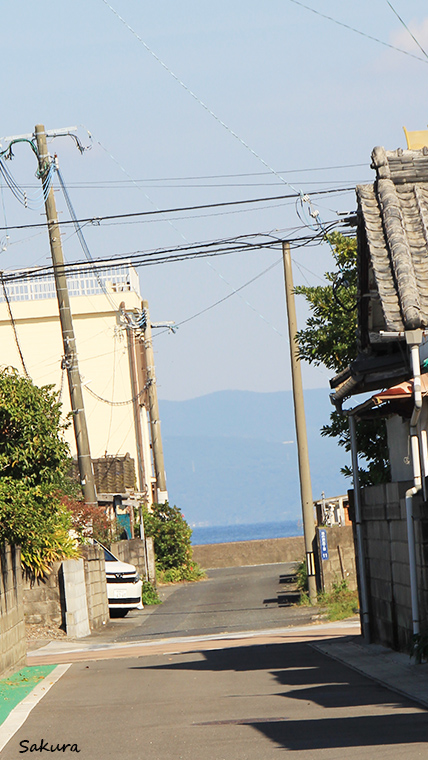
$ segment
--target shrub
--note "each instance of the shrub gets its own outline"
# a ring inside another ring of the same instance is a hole
[[[151,511],[143,510],[144,527],[146,536],[152,536],[154,540],[154,547],[156,558],[156,565],[160,582],[168,583],[186,580],[191,581],[200,579],[204,574],[192,557],[191,537],[192,531],[180,510],[175,506],[164,504],[154,504]]]
[[[95,539],[105,546],[109,547],[114,541],[118,540],[116,524],[108,518],[104,507],[99,505],[96,506],[90,505],[82,501],[68,496],[63,496],[63,502],[65,506],[71,514],[71,525],[77,536],[79,543],[84,543],[91,539]]]
[[[78,556],[75,543],[68,533],[71,526],[71,517],[57,493],[53,492],[49,484],[30,486],[21,481],[15,481],[12,477],[0,478],[0,540],[21,546],[21,558],[23,566],[37,577],[48,572],[52,562],[65,558],[72,558]]]
[[[143,581],[142,594],[142,601],[145,606],[161,604],[161,599],[160,599],[157,591],[152,584],[148,581]]]
[[[21,546],[22,562],[25,568],[36,576],[48,572],[50,564],[56,560],[77,555],[75,544],[69,534],[71,523],[70,515],[61,498],[69,457],[69,450],[62,434],[67,425],[61,422],[61,405],[52,386],[36,387],[29,378],[23,377],[13,368],[5,368],[0,371],[0,469],[2,476],[0,480],[0,540]]]

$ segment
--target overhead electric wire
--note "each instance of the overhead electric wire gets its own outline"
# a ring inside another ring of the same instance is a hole
[[[11,323],[14,334],[15,341],[16,345],[20,358],[21,363],[24,373],[27,378],[30,378],[24,359],[23,354],[19,340],[15,321],[13,315],[10,302],[8,295],[6,286],[3,275],[3,272],[0,272],[0,276],[4,297],[6,302]]]
[[[69,182],[67,187],[75,189],[88,188],[94,189],[105,188],[117,185],[122,187],[129,182],[132,184],[146,182],[154,183],[171,181],[172,182],[182,182],[213,179],[231,179],[247,177],[270,176],[271,171],[265,171],[261,172],[253,172],[226,174],[180,176],[134,179],[128,175],[129,180],[110,180]],[[327,166],[321,167],[309,167],[279,171],[280,174],[292,174],[353,168],[368,167],[367,161],[363,163]],[[105,150],[107,149],[95,138],[97,143]],[[123,167],[119,167],[124,171]]]
[[[239,200],[170,208],[148,211],[134,212],[97,216],[95,215],[81,219],[75,220],[80,224],[93,224],[97,225],[103,221],[160,215],[168,213],[178,213],[186,211],[198,210],[267,202],[272,201],[294,199],[302,197],[300,193],[263,197],[252,199]],[[312,195],[329,195],[356,190],[355,187],[345,187],[328,190],[320,190],[312,193]],[[7,229],[29,229],[45,227],[46,223],[39,223],[20,225],[9,225]],[[58,226],[68,226],[76,223],[72,220],[58,220]],[[0,227],[0,231],[4,231],[6,227]]]
[[[99,140],[95,138],[98,144],[114,162],[138,190],[143,193],[144,197],[159,211],[159,208],[145,191],[140,184],[135,181],[129,174],[123,166],[103,144]],[[209,216],[211,217],[221,215],[241,213],[247,213],[251,210],[247,208],[235,208],[231,211],[212,212],[205,214],[199,214],[186,217],[180,216],[180,222],[187,218],[200,218],[204,216]],[[249,302],[246,298],[236,291],[238,295],[250,309],[258,314],[260,318],[266,322],[275,332],[276,329],[265,316]],[[182,230],[177,227],[174,220],[164,216],[162,222],[166,221],[179,236],[188,244],[189,242]],[[207,258],[206,262],[209,267],[222,281],[226,283],[228,287],[232,287],[226,279],[213,265],[211,261]],[[157,222],[157,219],[151,219],[151,223]],[[93,134],[87,130],[92,140]],[[269,208],[272,208],[272,204],[270,204]]]
[[[415,43],[419,48],[426,58],[428,59],[428,55],[427,53],[416,38],[407,25],[389,1],[390,0],[385,0],[390,8],[409,34]]]
[[[174,262],[226,255],[264,249],[277,249],[284,239],[288,240],[292,248],[297,248],[321,244],[325,238],[326,234],[341,223],[335,220],[326,225],[326,231],[320,230],[311,235],[293,236],[283,234],[275,236],[271,233],[257,233],[233,238],[162,249],[154,249],[147,251],[138,251],[113,255],[103,258],[94,259],[93,265],[100,271],[111,268],[111,266],[120,264],[124,265],[131,264],[136,268]],[[54,268],[51,264],[41,267],[4,272],[4,281],[12,283],[27,279],[34,280],[53,274]],[[56,267],[57,271],[68,275],[85,274],[88,270],[88,262],[80,261],[66,263],[61,267]]]
[[[302,207],[306,203],[309,209],[309,215],[313,218],[316,225],[324,232],[323,221],[318,211],[312,207],[312,202],[309,195],[303,193],[301,189],[298,189],[266,162],[262,156],[258,153],[227,124],[191,89],[174,72],[149,46],[142,38],[114,8],[110,4],[107,0],[102,0],[104,3],[154,58],[172,77],[202,108],[212,116],[214,120],[218,123],[265,167],[272,174],[297,193],[301,200]]]
[[[415,59],[426,64],[427,61],[412,53],[382,40],[366,33],[319,11],[297,0],[288,0],[291,2],[315,14],[340,26],[356,33],[368,39]]]
[[[34,210],[42,208],[45,202],[51,186],[55,169],[52,161],[49,165],[43,185],[39,189],[36,195],[32,196],[27,193],[16,181],[4,162],[0,154],[0,171],[6,183],[14,196],[24,207]]]
[[[74,224],[76,233],[85,256],[89,263],[92,264],[92,270],[100,288],[104,293],[113,309],[117,311],[118,307],[107,290],[94,264],[94,260],[91,254],[82,231],[81,227],[76,215],[66,186],[58,165],[57,165],[56,169],[61,188],[71,217]]]

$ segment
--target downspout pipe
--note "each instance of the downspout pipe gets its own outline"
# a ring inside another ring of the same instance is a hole
[[[407,490],[405,495],[408,541],[412,619],[413,636],[420,635],[420,620],[417,571],[413,508],[413,498],[422,488],[422,484],[419,441],[417,427],[422,408],[421,376],[419,347],[422,339],[422,330],[406,331],[406,341],[410,347],[410,355],[413,377],[414,399],[414,406],[410,423],[410,435],[414,482],[413,487]]]
[[[351,411],[349,414],[349,423],[351,446],[354,496],[356,538],[358,555],[358,564],[360,587],[361,613],[361,622],[362,634],[367,644],[370,643],[370,621],[366,574],[364,558],[364,550],[362,528],[361,499],[358,464],[358,453],[356,435],[356,427],[355,418]]]

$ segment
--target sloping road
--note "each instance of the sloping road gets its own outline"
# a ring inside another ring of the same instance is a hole
[[[287,581],[296,563],[285,563],[249,567],[208,570],[206,580],[167,589],[170,593],[162,605],[129,613],[125,620],[112,620],[109,632],[102,633],[102,638],[109,638],[117,642],[122,642],[170,637],[202,635],[251,630],[264,630],[308,623],[318,617],[318,610],[308,607],[289,606],[290,585]]]
[[[428,756],[428,712],[411,701],[379,685],[312,648],[308,642],[320,635],[321,625],[285,629],[301,612],[276,604],[276,592],[281,590],[280,576],[287,573],[282,565],[214,571],[204,583],[176,588],[161,607],[125,620],[115,620],[109,630],[94,639],[100,646],[117,643],[113,650],[101,652],[104,659],[97,659],[97,653],[81,652],[68,670],[36,706],[2,751],[0,760],[15,760],[24,754],[50,757],[50,747],[69,745],[58,755],[79,755],[80,760],[258,760],[277,760],[279,752],[290,751],[297,760],[414,760]],[[146,647],[140,656],[131,656],[119,647],[136,646]],[[244,630],[252,630],[255,638],[235,633]],[[219,634],[229,630],[229,639]],[[211,633],[215,641],[203,638]]]

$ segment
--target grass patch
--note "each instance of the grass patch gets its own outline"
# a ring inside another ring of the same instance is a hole
[[[332,591],[328,593],[322,593],[318,595],[318,603],[326,612],[329,621],[334,621],[341,620],[353,616],[358,612],[359,607],[358,590],[350,590],[345,579],[341,581],[334,583]]]
[[[317,604],[322,607],[329,621],[335,621],[345,619],[354,615],[358,612],[359,606],[358,591],[349,589],[346,580],[334,582],[332,591],[328,593],[324,592],[319,593],[317,599]],[[299,605],[310,606],[311,604],[308,593],[308,582],[307,575],[306,562],[304,559],[298,566],[296,572],[296,584],[301,594]]]
[[[165,584],[178,583],[183,581],[192,582],[202,580],[206,575],[205,571],[195,562],[192,562],[192,564],[179,567],[175,567],[164,569],[157,567],[156,575],[158,583]]]

